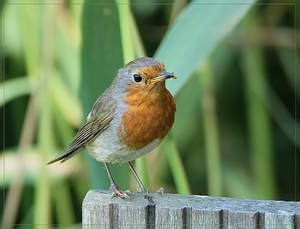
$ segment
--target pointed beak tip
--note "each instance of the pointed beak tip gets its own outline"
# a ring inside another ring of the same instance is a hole
[[[171,78],[176,79],[178,78],[174,75],[173,71],[172,73],[166,72],[164,72],[164,75],[166,79],[170,79]]]
[[[176,79],[178,78],[173,74],[175,73],[165,72],[161,72],[158,76],[152,79],[153,83],[154,82],[164,81],[171,78]]]

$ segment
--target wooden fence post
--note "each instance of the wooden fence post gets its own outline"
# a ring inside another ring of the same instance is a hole
[[[90,190],[84,199],[82,213],[82,225],[84,229],[109,228],[117,228],[128,229],[143,228],[147,229],[156,228],[161,228],[212,229],[225,229],[234,228],[239,229],[243,228],[252,229],[300,229],[300,202],[289,201],[265,201],[219,197],[215,197],[192,195],[166,194],[162,196],[159,194],[150,194],[153,198],[154,203],[152,204],[147,201],[142,193],[132,193],[129,199],[111,198],[110,191],[94,190]]]

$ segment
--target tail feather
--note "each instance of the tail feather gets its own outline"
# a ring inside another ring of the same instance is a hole
[[[49,165],[59,161],[62,163],[69,159],[84,149],[84,147],[79,147],[81,148],[75,147],[77,148],[73,147],[75,148],[70,148],[65,151],[61,154],[57,156],[48,162],[47,165]]]

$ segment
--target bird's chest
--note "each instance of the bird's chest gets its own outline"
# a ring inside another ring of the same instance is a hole
[[[171,128],[174,122],[175,106],[173,99],[169,93],[163,99],[163,101],[152,98],[148,98],[141,102],[132,103],[128,103],[127,110],[123,114],[121,118],[122,124],[118,130],[118,135],[122,143],[132,149],[137,150],[142,149],[155,141],[160,142]]]

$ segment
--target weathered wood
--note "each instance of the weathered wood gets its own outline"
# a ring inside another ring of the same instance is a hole
[[[191,195],[165,194],[162,196],[158,194],[150,194],[153,198],[154,204],[149,203],[144,197],[143,193],[132,193],[129,199],[111,198],[110,191],[94,190],[90,190],[83,201],[82,218],[83,229],[88,229],[103,228],[136,229],[167,228],[181,228],[190,229],[194,228],[213,229],[217,228],[224,229],[242,228],[251,229],[300,229],[300,202],[274,201],[266,201],[218,197],[214,197]]]

